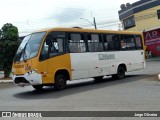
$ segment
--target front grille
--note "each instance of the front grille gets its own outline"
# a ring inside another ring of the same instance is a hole
[[[25,74],[23,74],[14,74],[17,76],[21,76]]]
[[[24,83],[29,83],[26,79],[22,77],[17,77],[19,78],[15,78],[15,84]]]

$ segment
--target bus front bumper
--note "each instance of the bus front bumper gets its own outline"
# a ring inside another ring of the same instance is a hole
[[[12,74],[12,78],[15,85],[21,86],[21,87],[29,85],[41,85],[42,83],[42,79],[41,74],[35,73],[30,73],[32,74],[26,73],[23,75],[18,75]]]

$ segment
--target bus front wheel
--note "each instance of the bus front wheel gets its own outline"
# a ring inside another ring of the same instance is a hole
[[[117,70],[117,74],[112,75],[112,78],[115,79],[121,79],[125,77],[125,68],[124,67],[120,65]]]
[[[62,74],[58,74],[58,76],[57,74],[55,78],[55,82],[54,86],[56,90],[60,90],[65,89],[66,85],[66,77]]]

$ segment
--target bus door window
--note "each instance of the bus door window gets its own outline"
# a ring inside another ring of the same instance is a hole
[[[102,40],[101,40],[99,35],[97,34],[90,34],[92,35],[88,35],[88,47],[90,52],[98,52],[103,51],[103,49]]]
[[[49,57],[50,57],[61,54],[62,53],[64,53],[64,46],[63,48],[64,44],[62,43],[64,43],[64,39],[62,38],[53,38],[55,37],[51,38],[50,48],[49,46],[50,50],[49,51]]]
[[[79,34],[73,33],[75,34],[70,34],[69,37],[69,51],[72,53],[77,53],[86,52],[86,47],[85,43],[84,38],[81,34]]]

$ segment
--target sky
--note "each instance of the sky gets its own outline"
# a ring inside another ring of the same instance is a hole
[[[120,6],[121,4],[132,3],[139,1],[137,0],[0,0],[0,27],[1,27],[6,23],[11,23],[15,26],[18,27],[20,37],[21,36],[26,35],[36,30],[48,28],[59,27],[72,27],[77,26],[85,28],[94,28],[93,23],[93,17],[95,17],[98,29],[119,29],[120,25],[119,19],[118,16],[118,11],[120,10]]]

